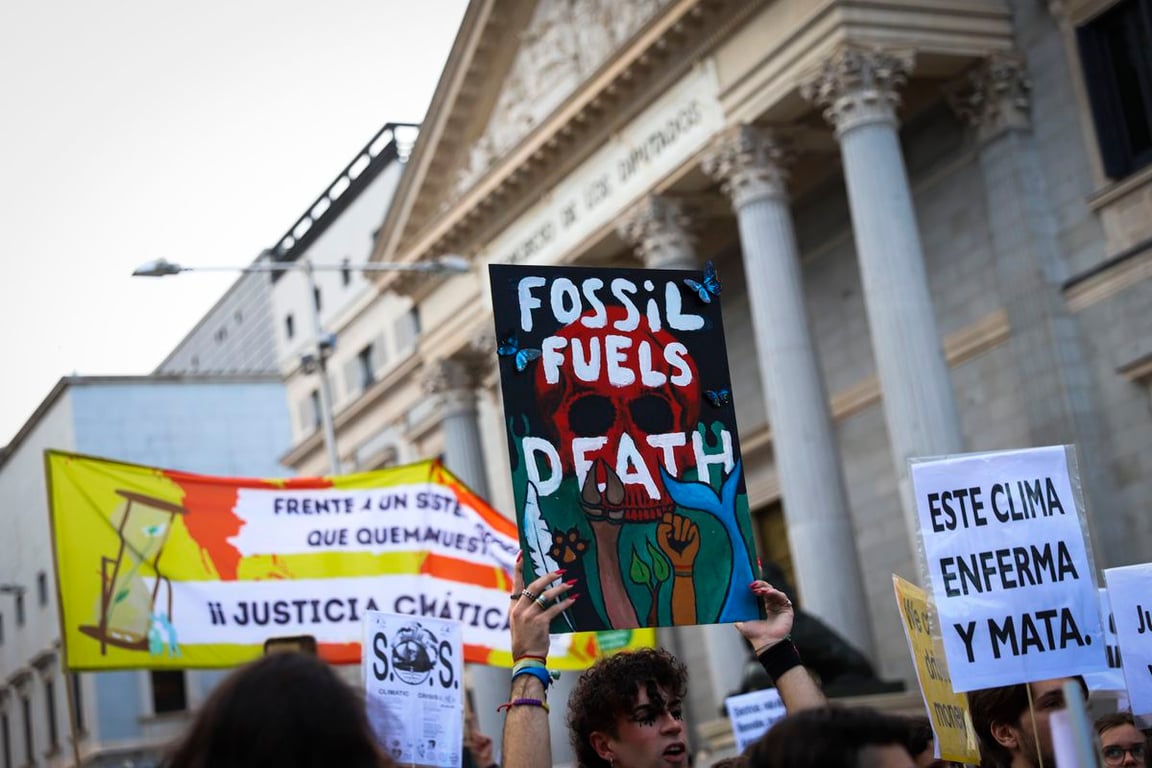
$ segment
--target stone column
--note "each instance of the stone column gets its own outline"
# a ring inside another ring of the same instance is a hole
[[[875,51],[849,47],[837,52],[801,86],[804,97],[825,108],[824,117],[833,125],[840,144],[867,313],[891,449],[913,552],[917,551],[917,523],[908,474],[907,459],[961,452],[963,441],[949,373],[935,319],[918,229],[898,134],[898,90],[912,65],[912,53]]]
[[[820,617],[866,654],[872,650],[871,634],[854,535],[825,388],[807,318],[801,264],[789,207],[786,166],[790,155],[784,143],[767,133],[742,124],[721,135],[703,159],[705,172],[721,180],[737,216],[761,379],[766,399],[791,548],[804,609]]]
[[[991,244],[996,266],[997,287],[1009,319],[1012,356],[1018,367],[1017,398],[1033,445],[1076,443],[1083,487],[1094,519],[1108,519],[1115,486],[1103,460],[1105,439],[1095,406],[1097,395],[1078,322],[1068,311],[1060,288],[1067,277],[1043,167],[1031,129],[1029,83],[1022,58],[998,53],[983,62],[949,92],[949,102],[958,115],[978,130],[978,160],[984,184]],[[1131,549],[1135,534],[1115,519],[1092,528],[1098,566],[1105,567],[1135,560],[1139,554]]]
[[[436,359],[425,363],[421,383],[426,395],[437,398],[443,433],[445,466],[481,497],[487,497],[488,485],[478,418],[476,389],[477,383],[476,369],[469,361],[456,359]],[[500,744],[503,722],[495,708],[507,700],[510,687],[509,670],[478,664],[470,664],[468,671],[479,729]]]
[[[699,269],[694,242],[689,227],[692,212],[684,201],[656,194],[650,194],[626,212],[617,225],[617,233],[634,248],[646,268],[657,269]]]
[[[437,398],[444,438],[444,464],[451,471],[480,496],[487,497],[488,490],[482,443],[479,430],[475,373],[466,362],[453,359],[437,359],[425,364],[422,386],[427,395]]]

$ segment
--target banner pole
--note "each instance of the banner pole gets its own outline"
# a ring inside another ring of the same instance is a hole
[[[50,533],[57,613],[60,636],[60,650],[62,679],[64,683],[74,768],[82,768],[80,749],[80,735],[77,714],[76,689],[80,678],[74,677],[68,665],[67,635],[64,614],[64,607],[57,545],[51,464],[51,451],[44,451],[44,462]]]

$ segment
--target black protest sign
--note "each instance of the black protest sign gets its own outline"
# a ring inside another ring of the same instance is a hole
[[[733,407],[720,305],[721,283],[711,266],[703,272],[491,265],[490,279],[513,482],[527,582],[537,574],[563,567],[582,598],[553,625],[554,632],[738,621],[758,617],[760,608],[749,591],[755,556]]]

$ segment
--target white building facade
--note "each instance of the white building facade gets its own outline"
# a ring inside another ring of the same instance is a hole
[[[336,430],[343,461],[357,467],[380,447],[403,458],[444,455],[447,465],[500,508],[512,501],[485,266],[490,262],[699,268],[710,259],[722,274],[733,390],[760,550],[794,580],[802,605],[871,658],[881,677],[915,683],[891,587],[891,574],[919,575],[906,461],[913,457],[1067,442],[1078,445],[1098,566],[1146,561],[1152,526],[1143,510],[1152,488],[1152,266],[1152,74],[1137,52],[1152,17],[1149,0],[915,0],[894,5],[866,0],[476,0],[470,6],[404,177],[376,238],[373,260],[414,263],[457,252],[474,260],[473,274],[449,278],[380,276],[380,296],[340,332],[364,344],[410,305],[420,331],[410,355],[336,408]],[[695,744],[704,747],[722,698],[740,683],[745,654],[731,627],[680,629],[662,638],[690,663]],[[305,475],[324,471],[322,439],[299,431],[285,462]],[[499,719],[480,705],[483,728],[498,733]],[[563,733],[562,707],[556,706],[553,733]]]

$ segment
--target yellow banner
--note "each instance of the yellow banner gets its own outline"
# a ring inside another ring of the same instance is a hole
[[[54,549],[68,666],[74,670],[229,667],[259,656],[268,637],[315,636],[321,656],[333,663],[359,663],[362,614],[370,610],[453,619],[462,623],[466,662],[511,665],[507,616],[510,575],[519,548],[515,527],[438,463],[430,461],[381,471],[326,478],[257,479],[213,477],[50,451],[46,455]],[[582,669],[599,655],[595,635],[588,633],[556,639],[549,664],[556,669]]]
[[[932,632],[926,596],[924,590],[894,574],[893,581],[898,604],[910,650],[914,661],[918,680],[935,736],[937,751],[942,759],[977,765],[980,761],[979,750],[965,695],[953,692],[941,638]]]

